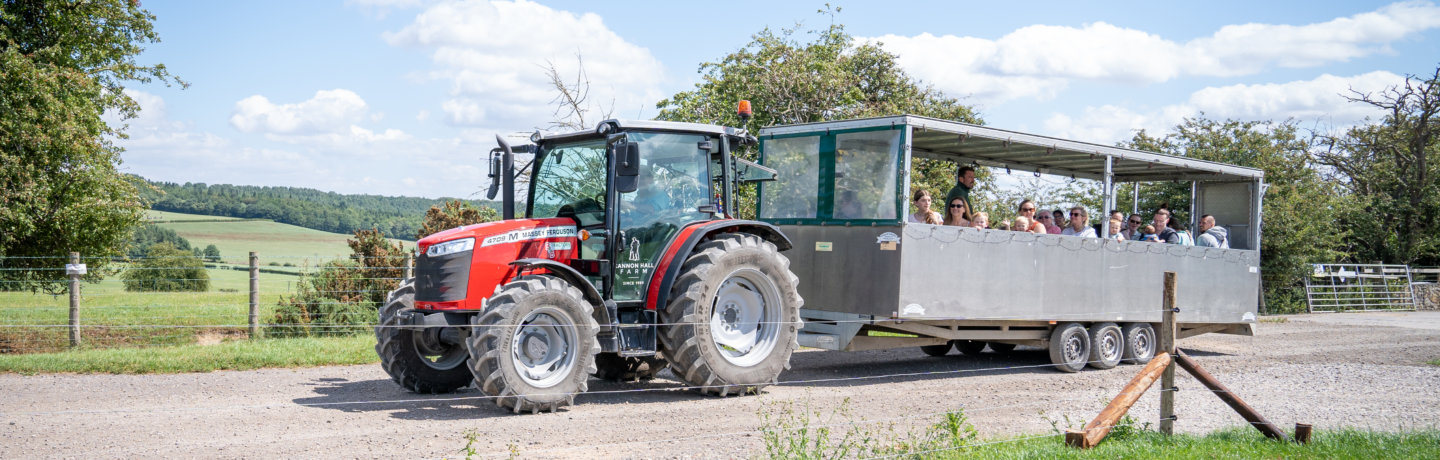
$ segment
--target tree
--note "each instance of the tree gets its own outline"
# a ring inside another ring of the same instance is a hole
[[[432,206],[426,213],[420,229],[416,234],[417,240],[438,232],[463,226],[499,220],[499,215],[492,207],[477,207],[469,203],[458,200],[445,202],[442,206]]]
[[[175,81],[162,65],[142,66],[134,61],[144,44],[159,41],[150,24],[154,17],[139,7],[138,1],[102,0],[79,2],[56,0],[0,0],[0,264],[3,289],[63,291],[62,282],[54,281],[53,270],[64,263],[63,253],[76,250],[88,258],[122,255],[133,229],[140,224],[144,206],[138,196],[137,185],[117,172],[120,150],[110,139],[124,136],[123,129],[109,126],[101,117],[108,109],[127,119],[134,116],[140,107],[122,91],[124,82]],[[95,280],[104,275],[105,259],[87,259],[92,268],[86,278]]]
[[[176,248],[167,243],[158,243],[149,247],[144,258],[140,260],[121,275],[126,291],[161,291],[165,292],[186,291],[204,292],[210,289],[209,277],[202,261],[189,251]]]
[[[1263,169],[1268,187],[1262,204],[1261,274],[1268,313],[1296,311],[1304,308],[1303,279],[1310,273],[1309,264],[1334,261],[1338,256],[1346,230],[1334,222],[1343,202],[1335,185],[1324,179],[1310,155],[1312,145],[1309,139],[1301,137],[1294,122],[1219,121],[1189,117],[1166,136],[1155,138],[1142,131],[1122,146],[1168,154]],[[1189,183],[1157,183],[1147,185],[1151,208],[1159,206],[1155,201],[1165,200],[1172,210],[1189,210]]]
[[[678,93],[658,103],[659,119],[742,126],[734,107],[740,99],[750,100],[755,108],[751,126],[765,126],[901,114],[913,114],[977,124],[983,123],[974,110],[902,71],[895,56],[884,50],[879,43],[859,43],[845,31],[843,25],[833,23],[825,29],[806,33],[814,40],[804,43],[797,32],[800,26],[775,32],[767,28],[753,36],[749,44],[717,61],[701,64],[702,81],[691,90]],[[912,163],[912,188],[924,188],[941,197],[954,185],[957,164],[923,159]],[[743,188],[740,192],[739,213],[748,217],[754,212],[754,188]],[[985,168],[979,169],[981,184],[988,183]],[[833,17],[840,9],[819,11]],[[753,161],[755,152],[738,152]]]
[[[1353,202],[1340,223],[1353,233],[1349,241],[1356,261],[1427,265],[1440,265],[1440,198],[1440,160],[1440,125],[1440,67],[1433,75],[1423,80],[1413,75],[1407,77],[1405,83],[1377,93],[1352,92],[1348,100],[1381,109],[1386,115],[1378,122],[1352,128],[1340,136],[1321,136],[1323,147],[1316,156],[1321,163],[1333,169],[1337,180],[1342,183]]]
[[[203,255],[206,260],[212,262],[219,262],[221,259],[221,255],[220,250],[213,244],[211,244],[206,246],[203,250]]]
[[[169,244],[174,248],[188,251],[192,248],[190,242],[172,229],[152,224],[146,224],[139,227],[133,234],[126,254],[129,258],[138,259],[145,257],[148,250],[151,246],[161,243]]]

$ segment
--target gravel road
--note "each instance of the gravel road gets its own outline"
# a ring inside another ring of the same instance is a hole
[[[984,437],[1051,433],[1052,422],[1075,426],[1094,416],[1140,368],[1134,366],[1064,375],[1046,367],[1047,356],[1043,350],[1022,348],[1009,355],[929,358],[916,349],[848,353],[815,351],[796,352],[782,382],[756,397],[713,398],[675,390],[679,383],[665,378],[641,384],[615,384],[592,380],[590,393],[577,398],[578,405],[554,414],[514,415],[504,413],[474,390],[444,396],[418,396],[401,391],[376,365],[172,375],[0,375],[0,458],[217,457],[221,458],[461,458],[467,432],[477,432],[475,450],[503,458],[513,450],[525,457],[648,457],[731,458],[762,455],[761,414],[776,414],[787,405],[810,408],[825,422],[857,422],[865,430],[904,430],[937,422],[944,411],[963,408]],[[1181,340],[1187,352],[1270,420],[1285,427],[1304,421],[1320,429],[1348,426],[1390,430],[1440,427],[1440,366],[1423,364],[1440,358],[1440,312],[1297,315],[1281,323],[1262,323],[1256,337],[1209,335]],[[1181,371],[1177,396],[1178,431],[1201,432],[1245,422]],[[1150,391],[1131,411],[1142,421],[1156,420],[1159,392]]]

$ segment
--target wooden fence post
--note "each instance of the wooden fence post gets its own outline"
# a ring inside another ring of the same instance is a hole
[[[407,252],[405,257],[404,264],[404,268],[402,280],[409,279],[413,278],[413,274],[414,266],[413,267],[414,258],[413,254]]]
[[[249,336],[252,340],[258,338],[260,334],[258,327],[258,259],[256,251],[251,251],[249,254],[249,309],[248,316]]]
[[[1175,316],[1176,312],[1176,272],[1164,272],[1164,290],[1162,320],[1161,328],[1159,332],[1159,352],[1168,354],[1173,357],[1175,352],[1176,328]],[[1166,367],[1161,377],[1160,432],[1167,435],[1173,434],[1173,427],[1175,419],[1174,408],[1175,366],[1171,364]]]
[[[1175,356],[1176,363],[1187,371],[1258,430],[1271,439],[1289,440],[1288,436],[1278,427],[1270,422],[1242,400],[1226,386],[1183,353],[1179,352]]]
[[[84,271],[76,268],[80,263],[80,256],[78,252],[70,252],[70,261],[71,267],[67,267],[67,272],[69,276],[69,342],[71,347],[78,347],[81,342],[81,338],[79,322],[80,292],[80,278]]]

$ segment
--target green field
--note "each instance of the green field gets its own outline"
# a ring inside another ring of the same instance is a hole
[[[325,261],[348,256],[352,252],[346,243],[350,235],[325,232],[266,220],[254,220],[152,211],[147,211],[147,219],[162,227],[171,229],[189,241],[193,247],[203,248],[213,243],[220,251],[224,262],[242,264],[247,263],[248,252],[256,251],[262,266],[290,264],[297,266],[314,266]],[[403,242],[407,248],[414,248],[414,242]]]

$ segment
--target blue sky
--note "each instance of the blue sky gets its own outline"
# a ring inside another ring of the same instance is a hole
[[[122,168],[153,180],[307,187],[343,193],[472,197],[487,185],[482,157],[494,146],[494,134],[519,135],[549,125],[554,94],[541,67],[549,61],[568,74],[582,54],[593,97],[620,118],[653,118],[655,102],[696,84],[698,66],[742,47],[762,28],[823,29],[832,19],[816,12],[825,2],[519,2],[395,0],[206,2],[145,0],[163,42],[148,46],[141,63],[163,63],[193,86],[134,85],[129,89],[145,110],[131,121]],[[1161,133],[1188,116],[1247,119],[1297,119],[1304,127],[1338,130],[1376,114],[1339,97],[1348,87],[1373,92],[1402,82],[1405,74],[1429,75],[1440,63],[1440,6],[1432,2],[1074,2],[913,2],[844,3],[835,19],[858,39],[881,41],[911,74],[977,107],[990,126],[1109,144],[1127,138],[1138,128]]]

